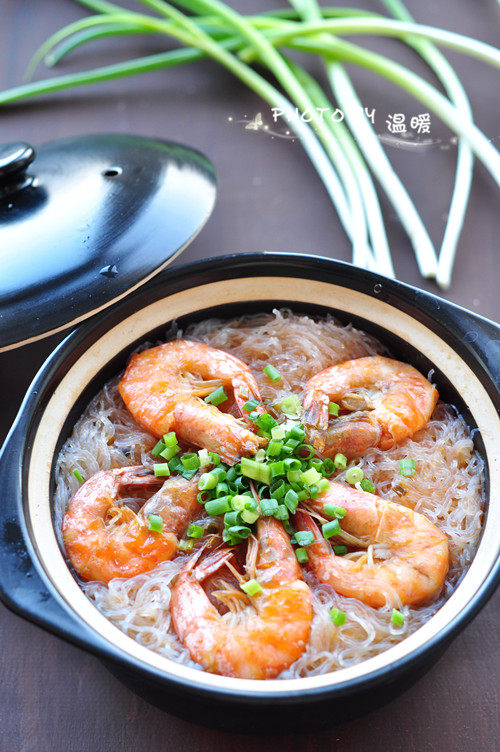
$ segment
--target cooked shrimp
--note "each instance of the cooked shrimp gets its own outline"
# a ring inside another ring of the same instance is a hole
[[[260,679],[273,678],[299,658],[305,648],[309,635],[312,616],[311,593],[302,576],[289,539],[280,522],[272,518],[260,518],[258,525],[258,547],[256,552],[250,547],[247,556],[247,572],[249,568],[263,589],[250,600],[257,613],[238,626],[231,626],[210,602],[199,582],[225,564],[232,553],[228,548],[220,550],[197,566],[193,557],[181,573],[172,593],[171,610],[175,631],[190,653],[192,659],[211,672],[233,677]]]
[[[67,553],[75,570],[83,579],[107,582],[116,577],[126,578],[151,570],[161,562],[173,557],[177,550],[177,535],[181,534],[200,508],[197,502],[197,478],[187,481],[182,478],[163,479],[155,477],[150,470],[142,466],[131,466],[96,473],[82,485],[72,499],[63,520],[63,539]],[[160,489],[137,514],[129,507],[117,503],[120,493],[127,493],[141,497],[157,488],[161,485]],[[147,515],[152,513],[160,515],[164,521],[162,532],[149,531]]]
[[[305,422],[311,427],[309,439],[318,452],[331,457],[339,452],[349,457],[362,456],[371,446],[386,450],[422,429],[430,418],[438,398],[438,392],[426,378],[410,365],[381,356],[369,356],[345,362],[319,372],[307,382],[304,399]],[[340,416],[329,421],[329,401],[337,403],[340,408]]]
[[[235,403],[241,417],[250,425],[248,413],[243,410],[244,403],[251,399],[261,400],[258,386],[248,366],[232,355],[199,342],[176,340],[133,355],[121,380],[118,389],[127,407],[139,424],[158,438],[174,429],[178,436],[188,442],[218,452],[227,463],[234,464],[242,455],[251,455],[266,442],[251,431],[242,421],[201,399],[222,385],[227,390],[229,399],[223,405],[225,409]],[[261,406],[256,410],[263,411]]]
[[[346,509],[346,516],[340,520],[342,530],[361,539],[372,547],[371,557],[364,553],[358,560],[334,554],[329,544],[309,515],[299,511],[296,516],[297,529],[312,531],[316,541],[307,548],[310,567],[320,581],[329,584],[340,594],[358,599],[375,608],[386,605],[416,605],[432,599],[441,591],[449,567],[449,556],[447,538],[423,515],[396,503],[384,500],[372,494],[359,491],[336,482],[331,482],[329,490],[307,504],[314,510],[324,516],[324,504],[331,504]]]

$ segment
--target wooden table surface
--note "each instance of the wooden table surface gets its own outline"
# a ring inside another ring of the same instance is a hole
[[[125,688],[95,658],[47,634],[0,607],[1,663],[0,700],[0,749],[23,752],[200,750],[221,752],[239,750],[405,750],[494,750],[498,741],[499,598],[497,594],[426,676],[392,703],[362,719],[323,732],[263,739],[214,731],[181,721],[148,705]],[[322,186],[298,143],[246,129],[243,122],[261,111],[265,123],[272,123],[268,107],[215,65],[209,63],[96,86],[1,110],[0,115],[0,142],[23,139],[35,144],[60,136],[115,131],[179,140],[202,150],[214,161],[221,182],[217,206],[206,228],[181,257],[185,261],[240,250],[304,251],[349,260],[349,245]],[[485,168],[476,165],[470,205],[458,252],[453,282],[445,297],[492,318],[499,318],[497,233],[498,191]],[[84,14],[72,0],[3,0],[0,33],[0,88],[20,83],[31,53],[51,32]],[[442,142],[428,149],[388,149],[391,160],[405,181],[436,243],[441,239],[454,173],[455,147],[449,144],[450,133],[432,116],[431,138]],[[499,12],[496,0],[408,0],[407,6],[420,21],[441,26],[497,44]],[[63,335],[0,356],[0,441],[5,436],[33,374]],[[498,75],[482,63],[452,54],[448,55],[469,91],[477,124],[499,145]],[[404,112],[407,120],[426,109],[389,85],[357,70],[354,75],[364,106],[376,109],[376,131],[387,135],[387,114]],[[71,71],[119,59],[161,50],[160,38],[104,41],[76,51],[61,70]],[[421,280],[403,232],[387,202],[383,203],[398,278],[436,292],[435,284]],[[395,41],[370,40],[373,49],[391,54],[425,74],[425,69]],[[266,9],[266,0],[232,0],[238,10]],[[355,4],[379,11],[377,0],[364,0]]]

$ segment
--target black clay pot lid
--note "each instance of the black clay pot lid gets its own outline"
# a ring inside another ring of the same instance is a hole
[[[167,264],[192,240],[211,214],[216,199],[217,185],[214,166],[199,152],[174,143],[133,136],[106,134],[71,138],[50,142],[34,149],[23,142],[0,146],[0,351],[38,339],[88,317],[117,300],[147,280]]]

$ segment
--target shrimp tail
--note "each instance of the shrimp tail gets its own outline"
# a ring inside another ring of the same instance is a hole
[[[217,571],[228,562],[234,553],[231,549],[225,548],[219,550],[215,552],[210,556],[203,559],[201,563],[197,565],[205,547],[203,547],[192,556],[186,565],[185,572],[194,571],[194,576],[199,583]]]
[[[319,392],[312,392],[305,396],[303,407],[304,407],[303,420],[306,425],[312,426],[324,431],[328,425],[329,414],[328,413],[328,396]]]
[[[149,467],[142,466],[129,466],[118,469],[115,476],[118,488],[120,490],[125,487],[158,488],[162,486],[164,482],[164,478],[155,476]]]

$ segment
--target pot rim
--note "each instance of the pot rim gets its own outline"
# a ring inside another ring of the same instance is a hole
[[[178,675],[179,664],[166,658],[173,671],[165,672],[145,663],[129,653],[113,650],[105,643],[93,646],[84,640],[84,645],[88,648],[98,648],[97,652],[149,675],[154,674],[157,678],[165,679],[196,688],[197,691],[235,696],[241,696],[257,698],[262,697],[283,698],[288,700],[297,695],[301,698],[327,693],[348,692],[352,691],[361,684],[365,687],[371,683],[377,683],[383,680],[388,674],[395,675],[426,654],[437,649],[439,645],[463,628],[488,598],[500,576],[500,557],[484,575],[480,586],[475,588],[466,608],[444,625],[440,633],[435,635],[416,650],[406,651],[393,662],[381,661],[382,665],[370,672],[363,671],[357,676],[343,680],[343,676],[349,669],[342,669],[336,672],[311,679],[278,680],[277,682],[263,682],[216,677],[215,685],[213,681],[207,683],[201,679],[208,677],[213,679],[214,675],[203,673],[193,669],[186,669],[189,674]],[[219,257],[202,262],[182,266],[169,273],[168,278],[156,281],[155,288],[168,288],[165,297],[170,297],[168,289],[173,287],[177,281],[192,277],[194,272],[202,277],[207,273],[220,279],[219,271],[229,275],[228,279],[241,279],[241,267],[247,265],[247,271],[254,270],[255,276],[261,280],[262,274],[256,271],[256,264],[262,264],[267,267],[277,264],[281,275],[286,277],[289,283],[291,276],[287,275],[284,267],[288,264],[288,271],[295,271],[298,278],[303,279],[300,273],[305,271],[303,264],[308,268],[309,273],[315,272],[309,280],[324,276],[319,270],[332,274],[336,271],[341,271],[355,277],[344,289],[356,290],[355,280],[364,282],[373,287],[374,282],[379,285],[381,280],[384,286],[398,293],[401,289],[418,293],[435,301],[439,299],[398,282],[386,279],[344,263],[318,257],[307,256],[300,254],[239,254],[235,256]],[[98,326],[95,321],[88,322],[67,337],[45,363],[28,392],[13,430],[20,430],[20,424],[27,421],[27,414],[34,412],[34,405],[28,402],[37,385],[51,369],[59,367],[70,360],[80,361],[82,356],[78,354],[83,340],[92,339],[95,343],[101,341],[102,337],[98,336],[97,331],[114,314],[110,313]],[[40,575],[53,596],[67,609],[68,605],[62,597],[38,559],[38,552],[32,549],[34,560]],[[127,321],[135,314],[121,316],[121,311],[128,301],[124,301],[118,308],[117,322]],[[475,315],[441,300],[448,308],[478,319]],[[148,291],[144,288],[134,295],[135,302],[141,301]],[[398,645],[407,645],[413,634]],[[184,288],[188,296],[193,287],[190,285]],[[363,667],[380,657],[362,662]],[[391,648],[380,655],[386,656],[396,648]],[[120,632],[124,639],[133,643],[132,639],[127,637]],[[207,309],[207,305],[200,305],[197,310]],[[381,299],[372,293],[372,301]],[[134,304],[133,308],[140,312],[144,311]],[[113,630],[120,631],[106,620]],[[32,538],[33,529],[26,533]],[[143,338],[142,334],[131,339]],[[145,648],[153,656],[158,655]],[[391,307],[396,308],[395,303],[390,303]],[[80,595],[87,600],[79,588]],[[41,394],[46,396],[46,388]],[[331,286],[332,282],[318,284],[327,284]],[[396,309],[403,312],[401,306]],[[437,613],[441,613],[446,604]],[[293,300],[288,301],[293,306]],[[100,614],[101,619],[106,619]],[[248,274],[244,279],[248,280]]]

